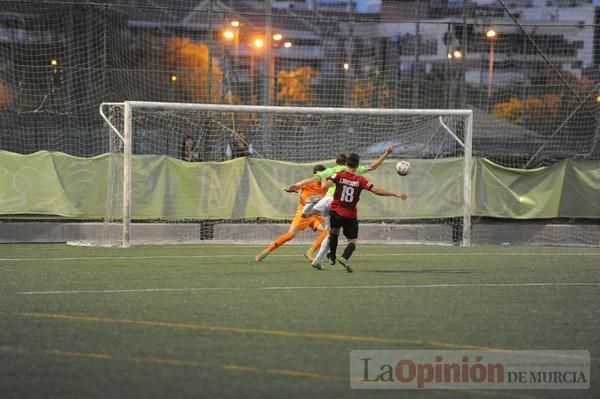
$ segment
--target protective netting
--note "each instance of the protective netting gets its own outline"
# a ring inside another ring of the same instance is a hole
[[[48,151],[88,158],[104,154],[117,154],[121,144],[97,113],[101,102],[143,101],[362,108],[473,109],[473,154],[509,167],[530,169],[557,165],[566,160],[596,160],[600,158],[600,85],[598,41],[600,16],[596,4],[585,1],[495,1],[482,4],[467,2],[365,2],[325,1],[175,0],[164,2],[145,0],[70,1],[66,0],[0,0],[0,150],[20,154]],[[447,159],[456,153],[455,141],[441,132],[436,120],[408,119],[400,124],[386,119],[340,117],[324,120],[306,115],[292,121],[280,117],[211,115],[161,111],[137,114],[133,155],[182,157],[184,139],[190,135],[195,146],[187,154],[200,161],[222,161],[244,153],[234,147],[237,142],[252,144],[251,158],[298,162],[331,159],[337,151],[357,151],[365,157],[376,157],[386,143],[395,144],[396,156],[423,159]],[[597,211],[584,215],[595,220]],[[116,187],[110,197],[121,193]]]
[[[0,1],[1,44],[4,66],[0,71],[0,149],[25,154],[41,150],[59,151],[79,156],[92,156],[108,152],[108,141],[96,108],[101,102],[132,100],[306,106],[475,109],[473,152],[512,167],[537,167],[571,157],[596,159],[600,156],[598,124],[598,75],[593,72],[599,60],[593,49],[597,28],[593,3],[550,4],[497,2],[482,6],[469,3],[467,9],[454,3],[422,3],[419,8],[388,0],[368,10],[346,2],[296,1],[205,1],[179,0],[161,4],[149,0],[83,2],[79,1]],[[265,155],[284,159],[287,154],[276,151]],[[220,159],[221,154],[205,154],[208,159]],[[289,140],[304,133],[298,131],[289,133]],[[304,128],[310,132],[314,127],[309,120]],[[256,143],[269,137],[252,137]]]

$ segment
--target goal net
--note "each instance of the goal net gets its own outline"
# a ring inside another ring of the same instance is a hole
[[[333,166],[337,153],[358,153],[366,167],[380,157],[386,147],[392,146],[394,152],[379,168],[367,174],[367,178],[379,187],[408,193],[407,202],[364,194],[359,207],[362,239],[367,241],[458,244],[469,245],[470,186],[471,142],[472,112],[467,110],[426,110],[278,107],[144,102],[104,103],[101,110],[111,136],[111,168],[105,220],[122,225],[121,235],[110,222],[111,234],[104,236],[108,241],[126,246],[138,242],[184,242],[207,240],[254,242],[271,240],[275,231],[292,220],[299,196],[283,192],[283,188],[311,174],[314,165]],[[412,164],[412,172],[404,178],[395,173],[394,165],[400,158]]]

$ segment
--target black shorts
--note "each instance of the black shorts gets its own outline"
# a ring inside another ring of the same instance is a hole
[[[348,239],[354,239],[358,238],[358,219],[350,218],[346,218],[337,214],[335,211],[330,211],[330,228],[335,229],[342,228],[344,236]]]

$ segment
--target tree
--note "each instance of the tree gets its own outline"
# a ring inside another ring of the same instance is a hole
[[[209,98],[208,93],[208,61],[209,49],[204,43],[193,43],[189,38],[173,37],[165,39],[164,46],[165,52],[164,65],[159,69],[165,69],[164,81],[170,86],[169,90],[173,96],[188,102],[208,102]],[[212,71],[212,77],[211,102],[218,102],[220,95],[220,91],[219,86],[222,81],[222,72],[218,66],[216,58],[213,58],[211,67]]]
[[[508,101],[495,104],[491,113],[496,117],[510,121],[519,124],[523,124],[523,116],[530,123],[545,123],[553,120],[560,116],[562,100],[562,94],[549,94],[540,96],[529,96],[523,101],[515,97],[511,97]]]
[[[277,100],[285,105],[294,106],[311,105],[314,98],[314,93],[311,85],[314,79],[319,74],[316,70],[307,66],[291,71],[280,71],[278,75],[278,82],[279,90],[277,94]]]
[[[520,124],[522,121],[522,111],[523,107],[522,103],[519,99],[515,97],[511,97],[508,102],[501,102],[494,105],[492,111],[492,115],[498,118],[506,120],[515,123]]]
[[[528,120],[539,122],[555,118],[560,115],[560,109],[562,101],[562,94],[549,94],[538,97],[527,97],[524,104],[525,110]]]
[[[392,95],[392,90],[383,84],[383,80],[378,77],[379,76],[371,72],[367,77],[354,81],[352,85],[351,106],[357,108],[383,108],[388,100]]]

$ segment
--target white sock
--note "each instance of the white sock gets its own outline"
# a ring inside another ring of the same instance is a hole
[[[315,257],[315,262],[322,263],[323,260],[329,251],[329,237],[326,237],[323,241]]]

